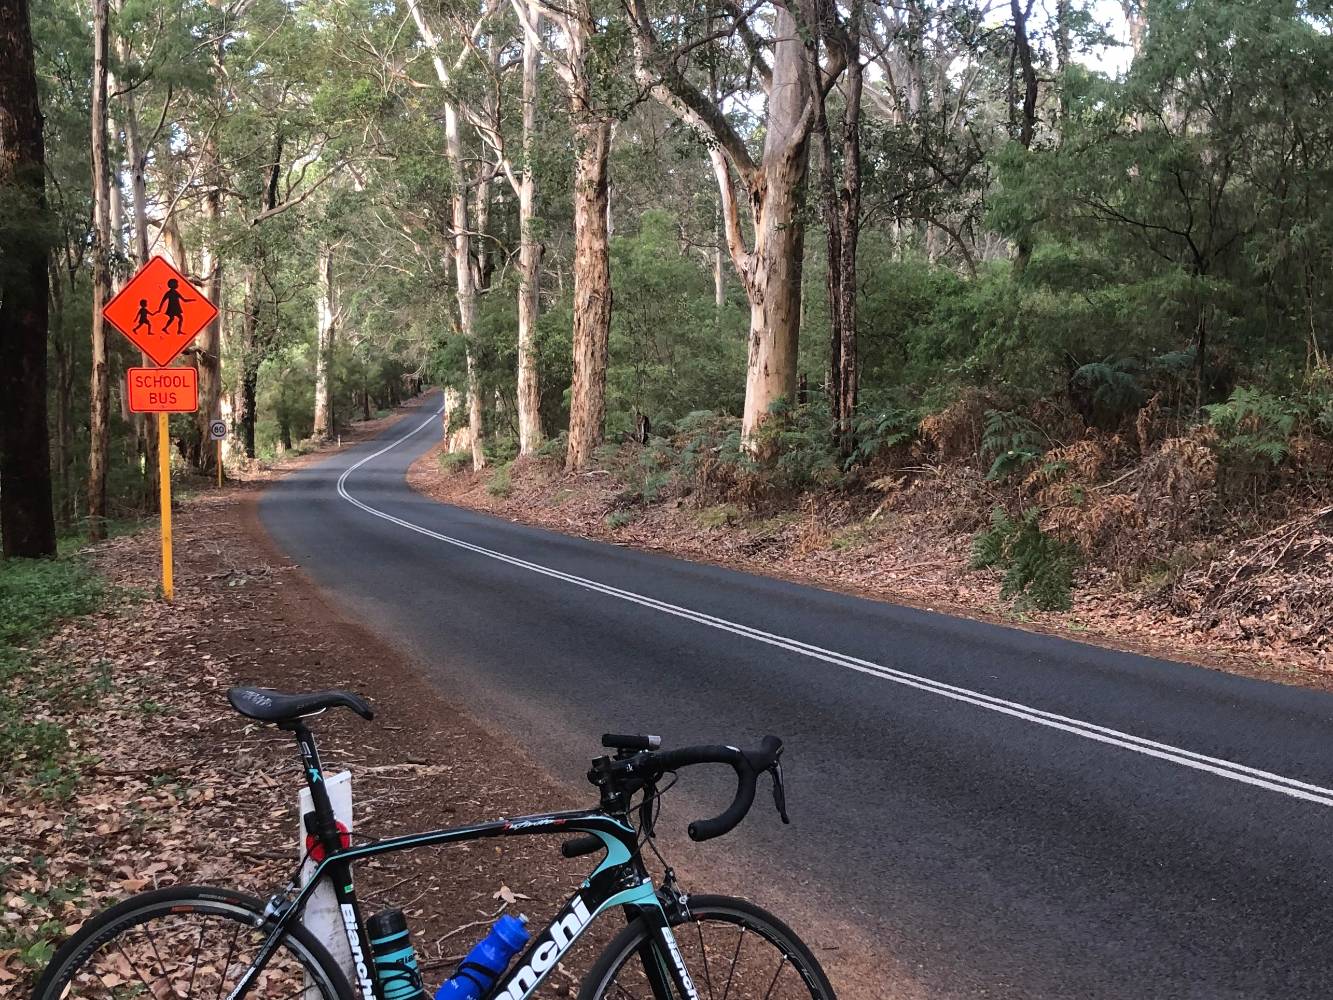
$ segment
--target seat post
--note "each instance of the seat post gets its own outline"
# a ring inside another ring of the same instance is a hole
[[[328,857],[338,853],[342,847],[333,807],[325,784],[322,768],[313,734],[302,719],[298,718],[287,722],[279,723],[279,728],[294,733],[300,749],[305,777],[311,796],[314,809],[315,827],[313,831]]]

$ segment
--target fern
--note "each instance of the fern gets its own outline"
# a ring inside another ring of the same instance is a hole
[[[1289,440],[1295,429],[1300,415],[1300,408],[1289,399],[1264,393],[1247,387],[1236,388],[1226,403],[1214,404],[1206,407],[1211,426],[1218,432],[1219,449],[1227,456],[1246,464],[1275,467],[1283,462],[1289,454]]]
[[[1020,472],[1043,455],[1046,449],[1044,436],[1035,423],[1019,414],[1011,411],[988,410],[985,415],[981,448],[982,457],[995,456],[986,477],[991,481],[1002,479]]]
[[[972,564],[974,568],[997,568],[1004,572],[1001,594],[1021,608],[1029,607],[1050,611],[1067,610],[1071,607],[1073,575],[1080,561],[1078,549],[1041,531],[1038,521],[1038,511],[1034,508],[1018,519],[1011,518],[1001,506],[993,508],[989,527],[978,533],[973,540]]]
[[[1134,360],[1126,358],[1116,359],[1109,357],[1101,361],[1083,365],[1076,370],[1071,377],[1071,387],[1085,392],[1094,406],[1102,412],[1118,418],[1141,407],[1147,395],[1137,377],[1138,365]]]
[[[872,415],[859,414],[853,424],[853,434],[856,444],[845,464],[845,469],[849,470],[854,466],[867,463],[886,450],[909,443],[915,438],[919,417],[914,410],[891,408]]]

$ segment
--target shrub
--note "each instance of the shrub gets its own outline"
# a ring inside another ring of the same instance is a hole
[[[512,463],[508,463],[496,467],[487,484],[487,493],[496,497],[508,497],[512,491]]]
[[[32,711],[33,702],[49,700],[54,686],[33,670],[32,657],[23,646],[41,638],[61,620],[92,612],[103,598],[103,587],[87,567],[76,558],[65,557],[55,560],[7,560],[0,563],[0,774],[43,774],[43,783],[58,791],[64,783],[59,763],[69,750],[65,729],[53,722],[40,718],[41,713]]]
[[[448,475],[452,475],[471,468],[473,459],[470,451],[457,451],[459,452],[441,453],[438,459],[439,466],[442,472]]]
[[[866,464],[887,451],[910,443],[915,440],[919,421],[918,414],[913,410],[890,407],[871,414],[858,414],[853,426],[855,446],[845,468]]]
[[[1014,600],[1017,607],[1032,607],[1047,611],[1068,610],[1071,604],[1073,574],[1079,563],[1079,554],[1075,547],[1043,532],[1038,523],[1039,511],[1034,507],[1018,518],[1011,518],[1002,507],[996,506],[992,512],[990,524],[974,538],[972,564],[974,568],[997,568],[1004,572],[1001,596]]]
[[[1074,371],[1069,380],[1070,394],[1084,419],[1089,425],[1112,429],[1131,413],[1137,411],[1145,402],[1147,395],[1139,380],[1139,366],[1133,359],[1108,357],[1102,361],[1083,365]]]
[[[541,458],[552,459],[563,462],[568,446],[568,430],[563,430],[557,435],[547,439],[538,447],[536,454]]]
[[[517,458],[519,451],[519,443],[517,437],[496,435],[487,439],[485,450],[488,460],[495,464],[507,464]]]
[[[605,517],[604,522],[607,527],[614,530],[625,526],[633,522],[635,516],[630,511],[622,510],[618,510],[610,513]]]

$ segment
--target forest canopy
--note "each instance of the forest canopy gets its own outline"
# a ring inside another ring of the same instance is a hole
[[[220,318],[184,355],[200,371],[201,411],[171,421],[178,462],[211,475],[208,421],[227,421],[226,462],[247,462],[327,439],[430,385],[444,386],[446,447],[478,468],[540,453],[586,469],[604,445],[674,433],[704,411],[734,421],[736,453],[763,469],[790,457],[841,476],[866,468],[958,401],[985,397],[983,410],[1029,422],[1050,440],[1010,459],[1092,432],[1128,434],[1145,410],[1270,449],[1300,431],[1333,436],[1333,116],[1333,7],[1326,3],[1253,0],[1082,2],[1078,0],[759,0],[572,0],[1,0],[2,119],[23,124],[25,44],[42,120],[36,148],[9,124],[0,134],[0,332],[9,366],[0,467],[6,553],[39,554],[25,509],[46,503],[60,528],[101,534],[108,520],[149,506],[155,428],[125,408],[123,373],[139,356],[97,318],[101,305],[152,255],[167,256],[220,306]],[[48,496],[30,490],[35,434],[47,441]],[[41,426],[18,426],[37,406]]]

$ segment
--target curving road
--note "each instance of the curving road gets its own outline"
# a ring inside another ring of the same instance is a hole
[[[567,778],[581,777],[597,733],[607,730],[659,732],[671,742],[752,742],[768,731],[784,735],[793,827],[783,828],[765,807],[725,843],[833,912],[858,922],[934,997],[1315,998],[1333,993],[1333,697],[554,534],[430,501],[405,486],[405,470],[439,438],[435,395],[375,441],[354,447],[279,482],[263,498],[260,517],[277,543],[356,617],[413,651],[448,697],[464,700]]]

